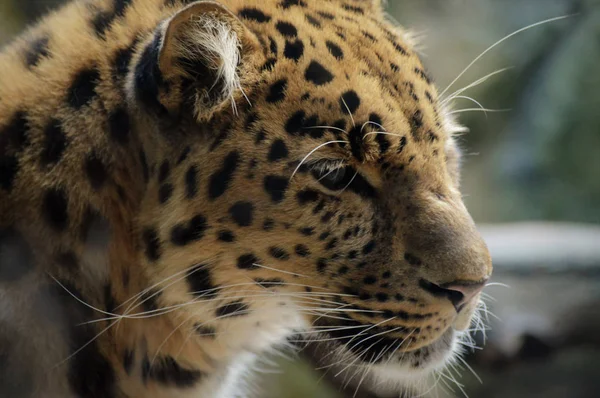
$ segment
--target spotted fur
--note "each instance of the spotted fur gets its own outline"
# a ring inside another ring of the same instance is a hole
[[[489,254],[461,200],[458,177],[458,152],[452,137],[453,127],[440,107],[436,89],[402,29],[387,23],[378,0],[228,0],[191,2],[179,0],[92,0],[72,2],[33,26],[0,54],[0,312],[0,357],[9,365],[0,370],[1,396],[88,397],[236,397],[250,394],[241,382],[259,357],[290,341],[307,341],[315,361],[350,383],[381,394],[398,393],[455,356],[459,330],[467,328],[478,298],[461,294],[470,285],[483,283],[491,273]]]

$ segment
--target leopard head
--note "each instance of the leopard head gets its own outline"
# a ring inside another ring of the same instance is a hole
[[[219,3],[207,1],[193,3],[163,22],[139,45],[128,80],[129,105],[135,112],[135,128],[141,138],[140,164],[146,185],[138,230],[149,284],[160,287],[159,306],[179,305],[190,329],[210,327],[229,350],[264,350],[294,334],[309,342],[318,363],[337,376],[383,394],[392,393],[448,363],[460,348],[460,335],[469,327],[482,290],[492,271],[490,255],[462,201],[459,186],[459,151],[452,135],[455,129],[440,103],[436,89],[402,30],[386,22],[379,1],[230,0]]]

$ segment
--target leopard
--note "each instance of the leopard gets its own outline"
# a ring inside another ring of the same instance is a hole
[[[254,396],[253,376],[272,354],[288,349],[302,352],[335,384],[380,397],[411,396],[437,372],[458,361],[492,268],[491,256],[463,202],[460,189],[461,152],[456,138],[461,128],[443,102],[424,65],[410,30],[389,21],[382,0],[73,0],[48,14],[2,49],[0,84],[0,302],[0,392],[7,397],[162,398]]]

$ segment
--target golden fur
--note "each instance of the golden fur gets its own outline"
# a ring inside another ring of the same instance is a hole
[[[478,299],[458,311],[448,299],[424,290],[456,283],[480,283],[491,275],[490,256],[460,198],[457,150],[437,102],[437,92],[401,30],[386,22],[380,2],[351,0],[225,0],[193,3],[159,0],[73,1],[28,30],[1,54],[0,99],[0,227],[7,236],[20,236],[33,255],[31,272],[10,283],[0,280],[0,293],[13,297],[59,287],[72,307],[78,298],[95,309],[71,319],[109,319],[91,324],[88,336],[99,338],[80,352],[57,343],[50,358],[73,361],[81,354],[101,358],[104,371],[76,369],[78,379],[103,377],[97,391],[74,383],[62,364],[50,378],[34,365],[33,386],[41,396],[189,397],[229,395],[226,379],[242,353],[261,354],[295,333],[310,331],[315,322],[323,328],[338,326],[331,313],[350,317],[347,321],[368,325],[387,323],[387,333],[399,342],[397,351],[435,356],[432,348],[454,328],[466,328]],[[332,167],[325,160],[340,162],[361,174],[338,193],[320,185],[309,168]],[[27,338],[39,340],[38,356],[52,345],[37,331]],[[419,378],[429,369],[424,358],[411,360]],[[354,357],[341,350],[324,363]],[[403,364],[398,380],[408,383]],[[341,307],[354,308],[354,313],[342,312]]]

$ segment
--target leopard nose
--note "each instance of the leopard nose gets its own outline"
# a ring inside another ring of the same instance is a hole
[[[478,282],[466,281],[456,281],[440,285],[421,279],[420,284],[422,288],[437,297],[449,299],[458,313],[461,311],[463,307],[482,291],[486,284],[488,279],[487,278]]]

